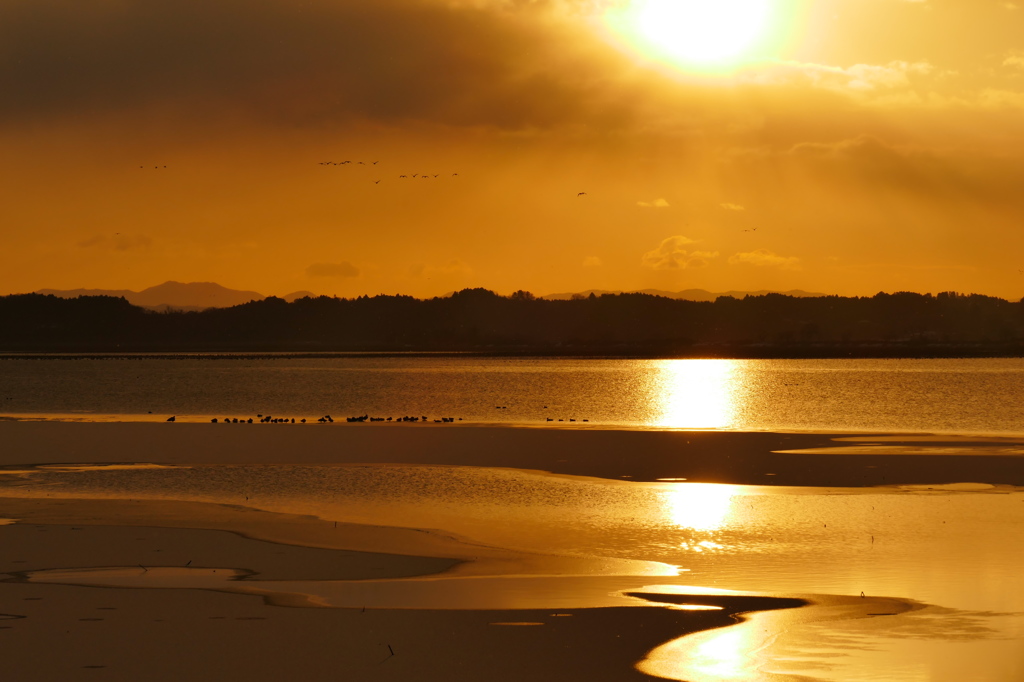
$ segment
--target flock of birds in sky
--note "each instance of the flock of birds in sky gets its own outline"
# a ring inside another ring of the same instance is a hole
[[[441,173],[413,173],[411,174],[402,174],[398,175],[398,179],[436,179],[440,177]],[[321,161],[316,165],[327,166],[338,166],[353,165],[351,160],[343,161]],[[373,161],[368,164],[363,161],[355,161],[354,165],[359,165],[371,167],[377,165],[380,161]],[[376,184],[381,184],[381,178],[373,181]],[[451,177],[458,177],[459,173],[451,173]]]
[[[346,161],[322,161],[317,163],[317,165],[324,166],[344,166],[349,165],[364,166],[370,168],[378,165],[380,161],[374,161],[370,162],[345,160]],[[398,179],[437,179],[442,175],[439,173],[414,173],[412,174],[403,174],[397,175]],[[589,195],[587,191],[580,191],[575,194],[578,199]],[[741,230],[744,232],[756,232],[758,227]],[[153,168],[158,170],[168,168],[164,165],[162,166],[154,166]],[[377,179],[372,182],[376,185],[381,183],[383,179]],[[458,172],[454,172],[449,176],[454,178],[459,176]],[[139,166],[143,170],[146,166]]]

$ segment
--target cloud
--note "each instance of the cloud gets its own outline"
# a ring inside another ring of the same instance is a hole
[[[771,251],[763,249],[758,249],[753,251],[737,253],[728,258],[728,264],[733,265],[746,264],[761,267],[775,267],[786,270],[796,270],[800,269],[800,259],[795,257],[786,257],[780,256]]]
[[[360,276],[360,270],[350,262],[346,261],[342,261],[338,263],[315,263],[309,266],[306,270],[306,275],[310,277],[321,278],[335,278],[339,279],[354,278]]]
[[[1018,69],[1024,69],[1024,52],[1013,50],[1008,55],[1002,62],[1003,65]]]
[[[669,202],[663,198],[659,198],[650,202],[642,201],[638,201],[637,204],[638,206],[646,208],[666,208],[670,206]]]
[[[642,261],[642,266],[658,270],[672,270],[707,266],[710,260],[719,256],[719,252],[699,251],[689,251],[681,247],[697,243],[696,241],[681,235],[675,235],[667,238],[661,242],[657,248],[644,254]]]
[[[286,125],[320,126],[323,122],[380,121],[392,123],[420,121],[457,126],[491,126],[503,129],[547,128],[569,122],[601,127],[622,122],[638,108],[625,95],[637,93],[630,64],[579,21],[556,9],[552,2],[455,3],[444,0],[260,0],[122,0],[103,2],[72,0],[8,0],[0,4],[0,78],[5,94],[0,100],[0,122],[156,107],[164,117],[173,114],[205,118],[212,112]]]
[[[906,158],[892,147],[872,135],[860,135],[856,137],[825,143],[813,142],[805,142],[794,145],[787,151],[791,156],[807,158],[821,158],[845,160],[853,160],[858,159],[891,161],[895,159],[901,159]]]
[[[583,267],[599,267],[604,265],[602,259],[596,256],[587,256],[582,263]]]
[[[768,67],[749,72],[743,78],[746,82],[765,84],[805,85],[851,95],[864,95],[910,88],[915,79],[931,76],[940,77],[952,74],[954,72],[939,70],[928,61],[910,62],[896,59],[884,65],[876,65],[860,63],[847,67],[842,67],[813,63],[782,61]]]
[[[746,210],[744,206],[732,203],[721,203],[720,206],[721,208],[732,211],[744,211]]]
[[[149,249],[152,244],[151,238],[145,235],[133,235],[116,233],[110,236],[102,235],[97,235],[81,241],[77,245],[83,248],[94,248],[106,250],[121,251],[136,251]]]

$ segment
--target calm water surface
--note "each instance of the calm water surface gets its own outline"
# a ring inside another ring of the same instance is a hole
[[[290,417],[400,416],[455,417],[469,422],[530,424],[587,419],[589,423],[642,427],[753,430],[855,430],[975,433],[1024,433],[1024,359],[757,360],[672,360],[448,357],[364,357],[300,358],[255,356],[229,359],[146,357],[47,359],[18,359],[7,356],[0,361],[0,416],[59,415],[90,419],[126,418],[159,419],[169,415],[198,420],[266,414]]]
[[[233,503],[344,521],[442,530],[474,542],[549,554],[658,562],[690,585],[742,590],[884,595],[921,601],[926,606],[905,615],[780,627],[767,644],[753,627],[730,627],[682,638],[652,652],[652,673],[672,679],[714,682],[773,679],[766,672],[840,681],[1007,682],[1024,679],[1024,588],[1019,567],[1024,563],[1024,491],[981,485],[888,489],[766,488],[678,482],[640,484],[474,467],[380,467],[224,466],[137,470],[9,470],[0,491],[15,495],[175,499]],[[583,425],[686,429],[882,431],[1024,434],[1024,359],[860,360],[660,360],[442,357],[253,358],[152,358],[0,359],[0,416],[163,420],[169,415],[191,420],[271,414],[290,417],[400,416],[456,417],[472,423]],[[753,669],[747,662],[762,652],[770,654],[770,667]]]

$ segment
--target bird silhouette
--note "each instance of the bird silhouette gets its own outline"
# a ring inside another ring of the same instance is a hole
[[[382,180],[377,180],[373,183],[375,184],[379,184],[381,181]]]
[[[586,192],[578,192],[577,195],[577,197],[583,196],[587,194]]]

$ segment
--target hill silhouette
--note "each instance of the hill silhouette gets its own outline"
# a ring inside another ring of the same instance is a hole
[[[76,298],[82,296],[106,296],[123,298],[133,305],[155,309],[163,309],[200,310],[213,307],[229,307],[265,298],[262,294],[252,291],[233,290],[212,282],[199,282],[183,283],[175,281],[169,281],[137,292],[130,290],[109,290],[87,289],[63,290],[45,289],[34,292],[43,295],[52,295],[62,298]]]
[[[976,294],[880,293],[872,297],[796,297],[779,294],[700,301],[679,300],[645,294],[594,295],[568,300],[544,300],[522,290],[506,297],[484,289],[466,289],[445,297],[422,300],[407,296],[363,296],[358,298],[304,297],[290,302],[274,296],[226,308],[212,308],[199,312],[156,312],[132,305],[125,297],[87,296],[71,299],[39,294],[0,296],[0,350],[29,352],[142,351],[286,351],[457,352],[704,357],[878,357],[1024,355],[1024,304]]]

